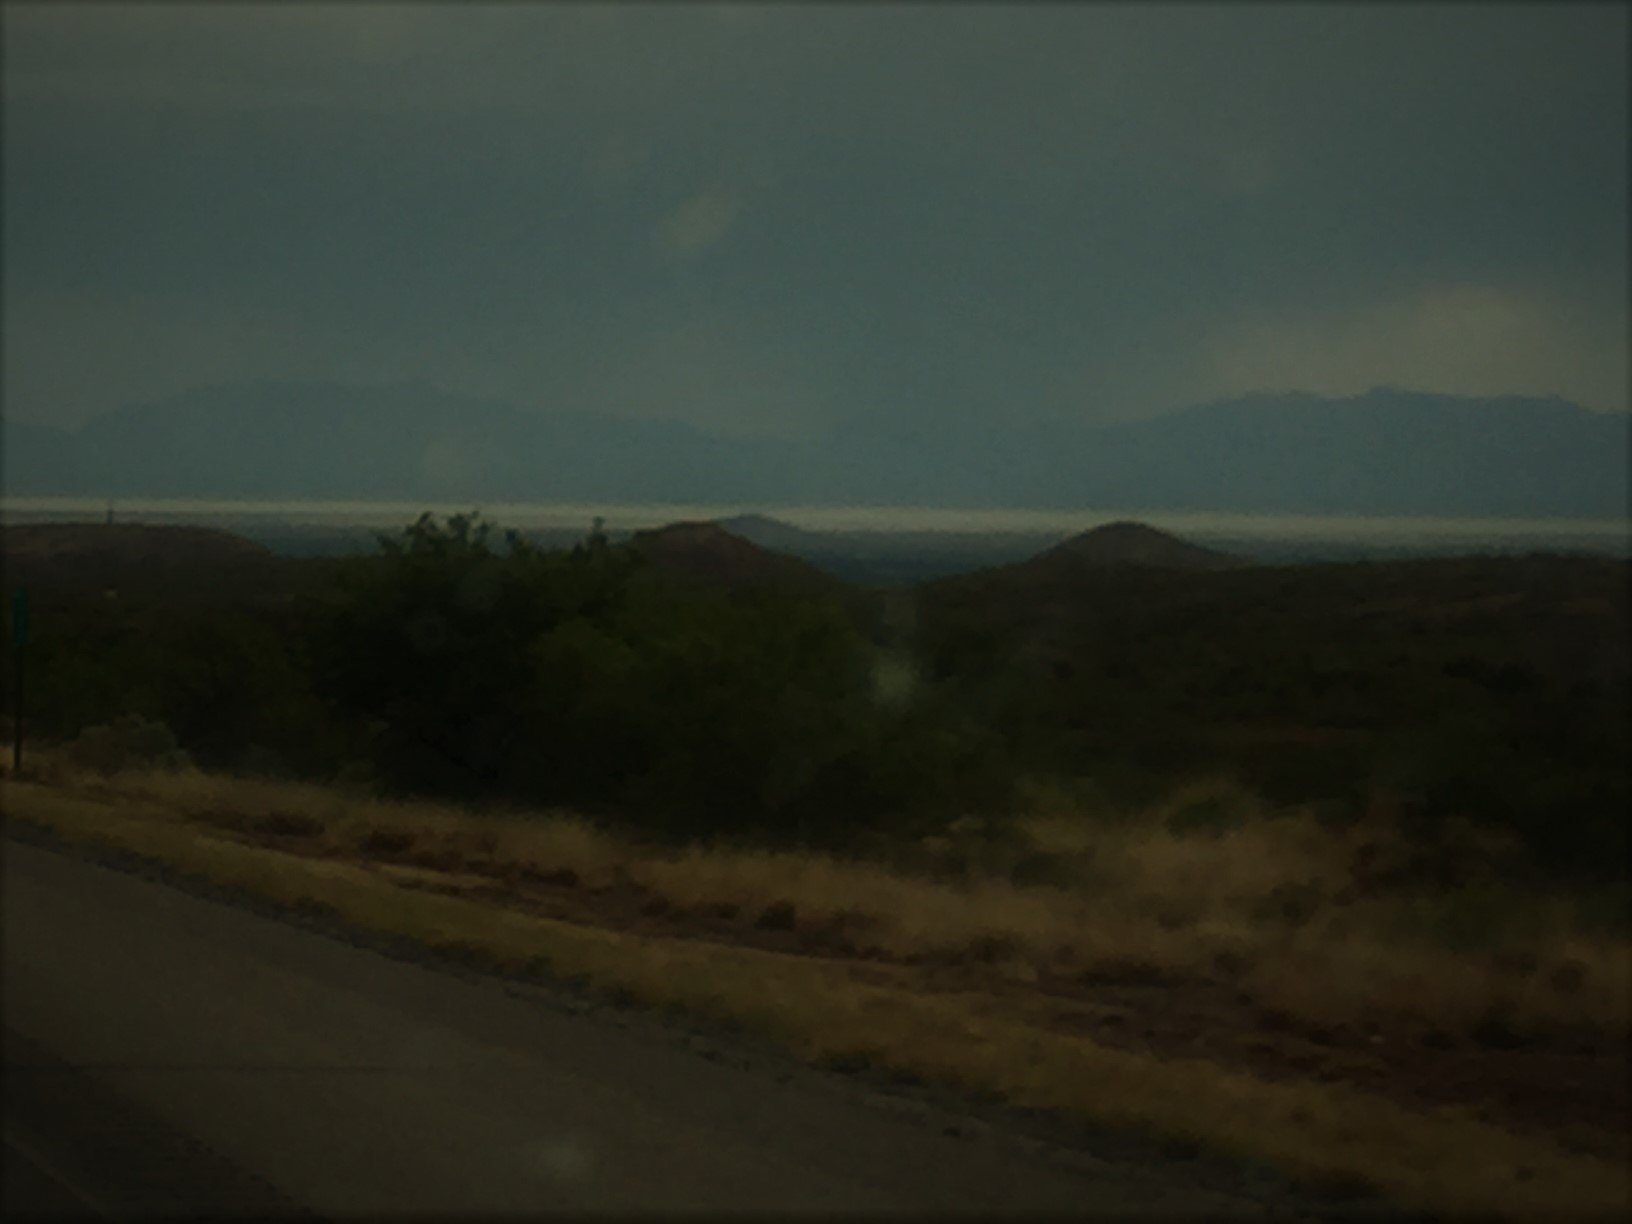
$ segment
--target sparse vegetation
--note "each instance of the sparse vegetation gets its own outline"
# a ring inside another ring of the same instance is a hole
[[[537,966],[630,1000],[679,1005],[764,1029],[829,1067],[876,1066],[1264,1158],[1314,1179],[1345,1178],[1420,1206],[1461,1211],[1604,1208],[1624,1201],[1625,1104],[1626,939],[1593,931],[1567,903],[1509,896],[1529,921],[1491,929],[1472,947],[1452,916],[1461,899],[1416,889],[1336,906],[1358,851],[1376,843],[1291,816],[1181,834],[1170,828],[1171,804],[1100,825],[1055,814],[1023,821],[1024,854],[1056,863],[1054,883],[1015,883],[1012,858],[974,827],[957,827],[912,868],[804,852],[643,844],[567,813],[481,812],[422,802],[361,798],[325,787],[179,771],[83,772],[62,755],[45,756],[31,781],[6,784],[7,813],[169,860],[187,869],[510,966]],[[1446,1058],[1477,1061],[1478,1078],[1447,1083],[1439,1068]],[[1558,1101],[1561,1067],[1575,1096]]]
[[[386,926],[550,966],[621,991],[758,1023],[833,1065],[874,1064],[1266,1154],[1315,1176],[1365,1178],[1410,1202],[1453,1209],[1619,1203],[1604,1162],[1627,1155],[1626,1038],[1632,1023],[1632,895],[1626,866],[1632,702],[1626,562],[1546,557],[1184,572],[1022,566],[894,593],[887,599],[775,579],[719,586],[594,536],[571,552],[542,553],[471,518],[417,523],[376,557],[325,562],[251,600],[105,599],[88,584],[40,592],[30,731],[63,747],[31,753],[31,781],[7,784],[7,812],[149,848]],[[732,550],[733,575],[752,570],[752,551]]]

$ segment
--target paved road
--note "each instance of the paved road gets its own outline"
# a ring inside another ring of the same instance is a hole
[[[1069,1156],[1001,1130],[961,1124],[938,1107],[890,1099],[837,1075],[757,1057],[725,1058],[695,1035],[638,1015],[622,1021],[556,993],[397,959],[130,874],[8,839],[4,847],[5,1170],[8,1208],[63,1212],[152,1210],[351,1213],[761,1209],[770,1211],[1023,1210],[1210,1213],[1253,1206],[1164,1169]]]
[[[96,1214],[103,1206],[86,1196],[59,1170],[37,1152],[8,1136],[3,1147],[3,1178],[0,1182],[0,1200],[6,1217],[22,1216],[45,1219],[74,1219]]]

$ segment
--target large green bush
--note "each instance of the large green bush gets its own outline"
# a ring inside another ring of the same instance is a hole
[[[103,774],[111,774],[125,768],[144,765],[174,767],[189,764],[191,760],[180,751],[174,734],[165,724],[127,715],[107,723],[83,729],[68,746],[69,759],[79,767]]]
[[[358,567],[328,619],[319,655],[326,690],[345,708],[375,721],[373,763],[383,784],[402,790],[588,809],[659,835],[841,843],[882,824],[919,828],[978,804],[1000,804],[1006,795],[994,740],[961,721],[932,692],[906,701],[880,702],[874,691],[876,652],[842,606],[821,596],[768,586],[726,593],[643,571],[636,553],[595,536],[564,556],[539,553],[511,535],[500,543],[475,515],[440,522],[424,517],[374,561]]]

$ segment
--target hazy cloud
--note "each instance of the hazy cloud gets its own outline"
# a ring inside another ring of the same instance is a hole
[[[621,406],[788,432],[857,413],[894,415],[910,426],[1021,415],[1131,416],[1256,386],[1354,389],[1387,382],[1451,391],[1556,391],[1605,409],[1626,405],[1628,10],[1618,5],[425,5],[8,4],[4,6],[5,406],[20,419],[74,420],[125,401],[232,377],[419,379],[536,405]]]
[[[1562,305],[1522,291],[1486,285],[1465,285],[1430,289],[1341,313],[1256,318],[1231,324],[1208,342],[1211,381],[1222,390],[1241,392],[1267,387],[1293,387],[1328,394],[1352,395],[1378,385],[1465,394],[1559,394],[1590,405],[1612,406],[1626,400],[1624,359],[1628,323],[1623,312],[1619,325],[1575,317]]]
[[[735,220],[738,206],[735,198],[727,192],[711,189],[690,196],[664,218],[655,235],[658,248],[668,256],[681,258],[696,255],[719,240],[730,228]]]

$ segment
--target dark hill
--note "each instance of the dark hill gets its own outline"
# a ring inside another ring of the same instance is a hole
[[[1236,568],[1249,563],[1233,556],[1193,544],[1142,523],[1123,521],[1103,525],[1072,537],[1025,563],[1024,568],[1107,567],[1138,567],[1180,570],[1216,570]]]
[[[203,563],[241,560],[248,557],[271,557],[271,552],[262,545],[220,529],[181,525],[42,523],[0,527],[0,553],[9,562],[74,562],[122,565],[157,563]]]
[[[677,574],[732,588],[773,583],[825,588],[839,586],[838,581],[807,562],[766,549],[710,522],[681,522],[654,529],[636,532],[630,542],[656,572]]]
[[[0,526],[0,556],[6,588],[29,587],[44,597],[90,592],[141,594],[187,603],[279,603],[320,576],[314,568],[278,556],[262,545],[223,530],[203,526],[76,523],[44,523]]]
[[[962,622],[1006,626],[1022,656],[1060,661],[1069,653],[1069,644],[1084,622],[1098,616],[1106,606],[1171,606],[1174,600],[1205,598],[1213,574],[1256,569],[1251,562],[1188,542],[1139,522],[1112,522],[1079,534],[1025,561],[931,581],[918,587],[928,623]]]
[[[825,538],[819,533],[811,532],[771,517],[755,513],[746,513],[714,521],[715,525],[735,536],[764,548],[782,552],[793,552],[821,547]]]

